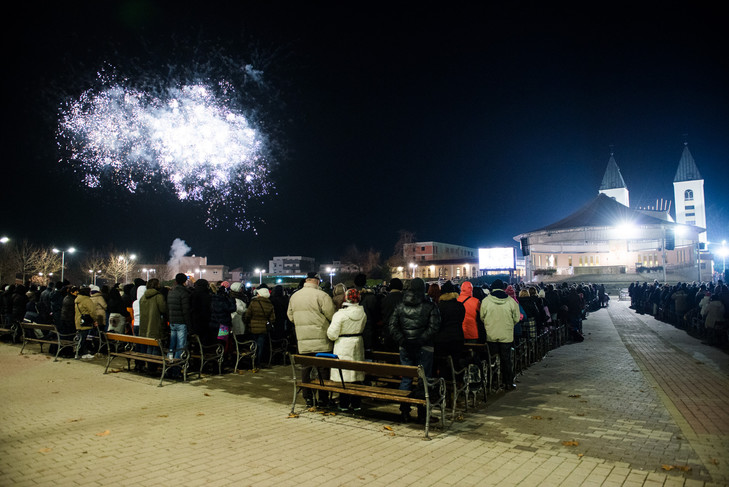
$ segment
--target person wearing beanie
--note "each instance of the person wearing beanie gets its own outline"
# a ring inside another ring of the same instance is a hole
[[[402,302],[396,306],[388,322],[389,332],[394,341],[398,344],[401,364],[406,365],[419,365],[423,367],[426,377],[431,377],[434,353],[434,345],[433,340],[440,329],[441,323],[441,317],[437,306],[425,296],[425,283],[421,278],[416,278],[411,281],[409,289],[403,293]],[[411,422],[410,405],[403,403],[400,407],[402,422]],[[412,378],[403,378],[400,384],[400,390],[410,390],[412,385]],[[425,416],[426,412],[424,406],[418,406],[418,422],[425,423]]]
[[[345,292],[344,306],[335,313],[327,330],[327,337],[334,342],[333,353],[341,360],[364,361],[365,357],[365,352],[363,336],[367,319],[364,309],[359,304],[361,297],[359,291],[354,287]],[[356,383],[360,383],[365,380],[365,372],[341,370],[333,369],[329,372],[331,380]],[[350,408],[354,410],[361,410],[361,398],[357,396],[352,396],[345,394],[339,394],[339,409],[344,412]]]
[[[492,292],[481,302],[480,316],[485,328],[487,344],[492,355],[499,354],[501,362],[502,379],[507,390],[513,390],[515,386],[514,381],[513,364],[511,356],[511,349],[514,339],[514,327],[520,320],[519,307],[515,299],[506,293],[504,283],[500,280],[496,280],[492,285]]]
[[[256,288],[255,295],[247,308],[243,319],[248,327],[248,334],[256,344],[256,354],[254,360],[254,369],[259,369],[261,366],[261,358],[267,350],[268,342],[268,334],[269,326],[272,326],[276,319],[275,310],[273,305],[270,300],[270,291],[265,282]]]

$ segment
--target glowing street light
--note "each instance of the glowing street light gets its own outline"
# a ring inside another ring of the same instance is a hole
[[[142,272],[146,272],[146,279],[148,282],[149,278],[149,273],[152,272],[156,272],[156,270],[152,268],[148,269],[143,267]]]
[[[134,262],[133,261],[137,258],[136,254],[131,254],[127,256],[125,255],[121,255],[119,256],[119,260],[124,262],[125,274],[125,282],[129,282],[129,275],[128,277],[129,271],[130,261]]]
[[[101,270],[97,270],[89,269],[89,272],[92,276],[92,281],[93,285],[96,285],[97,283],[97,277],[101,272]]]
[[[199,268],[195,270],[199,275],[199,279],[202,279],[202,275],[206,272],[206,269],[201,269]]]
[[[330,268],[332,267],[327,267],[327,273],[329,274],[330,280],[330,287],[333,286],[333,277],[335,274],[334,269]]]
[[[0,238],[0,243],[5,244],[10,240],[7,236],[4,236]]]
[[[419,265],[412,263],[410,263],[409,266],[412,270],[412,277],[414,280],[415,276],[416,269],[418,266]]]
[[[266,272],[264,269],[255,269],[255,273],[258,273],[259,275],[259,285],[262,284],[262,274]]]
[[[62,267],[61,282],[65,281],[64,280],[65,262],[65,253],[68,252],[72,254],[77,250],[73,247],[71,247],[65,250],[60,250],[56,248],[53,248],[52,251],[57,254],[59,251],[62,255]]]

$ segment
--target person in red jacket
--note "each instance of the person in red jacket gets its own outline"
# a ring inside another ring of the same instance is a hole
[[[466,312],[462,327],[463,325],[464,338],[466,343],[477,343],[479,338],[480,307],[481,303],[479,299],[473,297],[473,287],[472,283],[466,281],[461,284],[461,289],[460,294],[457,300],[465,305]]]

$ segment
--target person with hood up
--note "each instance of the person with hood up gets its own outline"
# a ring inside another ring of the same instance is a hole
[[[235,282],[231,284],[230,295],[235,301],[236,305],[236,309],[231,314],[232,329],[231,332],[236,335],[241,335],[245,334],[245,325],[243,319],[247,306],[244,293],[242,290],[242,284],[239,282]]]
[[[140,301],[147,289],[146,282],[145,283],[137,285],[136,290],[136,298],[132,305],[133,313],[133,331],[134,335],[139,336],[140,322]]]
[[[464,341],[463,323],[466,315],[466,307],[458,300],[459,294],[456,287],[450,281],[446,281],[440,289],[439,299],[437,304],[441,319],[441,326],[434,339],[434,353],[437,361],[438,369],[441,377],[447,377],[446,371],[450,372],[447,362],[447,357],[450,356],[456,369],[461,369],[463,365],[461,361],[463,353]]]
[[[343,306],[335,313],[327,330],[327,337],[334,342],[333,349],[333,354],[337,355],[341,360],[362,361],[365,359],[365,352],[363,334],[366,325],[367,317],[363,308],[359,305],[360,297],[359,291],[353,288],[346,291]],[[365,372],[342,370],[341,372],[337,369],[331,369],[330,374],[331,380],[356,383],[360,383],[365,380]],[[350,408],[356,411],[361,409],[361,397],[339,394],[339,409],[344,412]]]
[[[511,357],[511,350],[514,339],[514,327],[520,320],[520,314],[517,302],[505,292],[505,284],[498,278],[492,285],[492,292],[481,302],[480,315],[485,327],[487,344],[492,355],[500,354],[502,378],[508,391],[515,388],[514,380],[513,365]]]
[[[426,298],[426,284],[421,278],[413,278],[410,284],[410,288],[403,293],[402,302],[396,306],[389,320],[388,326],[391,336],[399,346],[400,362],[404,365],[419,365],[423,367],[426,377],[431,377],[434,353],[434,347],[433,340],[441,327],[441,317],[437,306],[430,300]],[[411,408],[409,404],[401,403],[400,408],[402,422],[411,422],[410,412]],[[403,377],[400,386],[400,390],[411,390],[412,378]],[[425,407],[418,405],[418,422],[425,423]]]
[[[91,300],[94,302],[96,309],[94,316],[100,330],[106,331],[107,327],[106,326],[107,302],[99,286],[94,285],[90,286],[91,294]]]
[[[147,282],[146,289],[139,301],[139,313],[140,317],[139,328],[139,336],[158,339],[163,338],[164,330],[167,320],[166,316],[168,312],[166,300],[160,289],[160,283],[159,279],[153,278]],[[159,354],[159,347],[149,346],[145,352],[149,354]]]
[[[463,304],[465,308],[465,316],[462,325],[464,340],[468,343],[477,343],[480,337],[479,332],[483,326],[480,322],[480,313],[481,301],[477,298],[473,296],[473,285],[468,281],[461,283],[461,290],[457,300]]]
[[[254,362],[254,369],[261,368],[261,359],[268,344],[268,330],[267,323],[273,324],[276,319],[275,310],[273,305],[270,300],[270,291],[267,285],[263,282],[255,291],[255,295],[245,312],[244,320],[249,328],[248,332],[252,339],[256,344],[256,354]]]

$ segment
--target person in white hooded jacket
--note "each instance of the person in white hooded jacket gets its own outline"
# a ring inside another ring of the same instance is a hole
[[[359,290],[353,288],[346,291],[343,307],[335,313],[327,330],[327,337],[334,342],[333,353],[341,360],[361,361],[365,360],[365,352],[363,334],[367,319],[363,306],[359,306],[360,298]],[[364,372],[343,370],[340,377],[340,369],[332,369],[330,372],[332,381],[357,382],[364,381],[365,377]],[[339,409],[343,411],[350,409],[357,410],[361,409],[361,397],[339,394]]]

